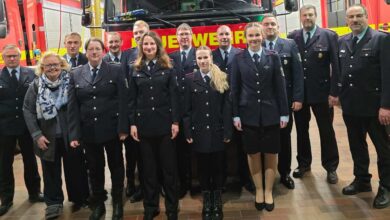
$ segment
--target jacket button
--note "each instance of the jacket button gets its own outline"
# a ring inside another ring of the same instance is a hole
[[[19,118],[18,114],[17,116],[16,114],[16,118]]]
[[[307,50],[303,51],[306,53],[307,53]]]
[[[152,100],[154,100],[154,97],[149,98]]]
[[[304,59],[304,62],[308,61],[306,60],[308,59]]]
[[[17,106],[16,109],[17,110],[20,108]]]
[[[305,77],[304,75],[304,79],[307,79],[306,75]]]
[[[192,129],[193,130],[196,128],[193,126]]]
[[[256,73],[256,76],[259,76],[259,73]]]
[[[96,107],[93,107],[93,110],[96,110]]]
[[[209,129],[210,128],[208,124],[206,127],[206,129]]]
[[[353,59],[355,57],[352,56],[349,58]]]
[[[353,85],[351,82],[350,84],[349,84],[351,88]]]
[[[379,91],[379,88],[376,88],[376,91]]]
[[[209,105],[209,102],[204,103],[207,105],[205,106]]]
[[[141,114],[139,113],[136,115],[141,116]]]
[[[119,113],[116,113],[116,116],[119,116]]]
[[[93,89],[96,89],[96,86],[93,86]]]
[[[354,65],[350,65],[350,68],[354,67],[352,66]]]
[[[208,90],[206,90],[205,92],[207,95],[208,91]]]
[[[96,118],[95,116],[94,121],[97,121],[97,117]]]
[[[259,98],[258,100],[257,100],[259,104],[261,101]]]
[[[207,112],[206,117],[209,117],[209,114]]]
[[[260,91],[257,91],[258,94],[260,94]]]
[[[352,75],[351,74],[348,75],[351,79]]]
[[[154,109],[156,108],[152,107],[152,111],[156,110]]]
[[[257,85],[261,84],[259,83],[261,82],[256,82]]]
[[[16,101],[20,100],[18,99],[20,98],[16,98]]]
[[[150,86],[150,90],[154,89],[153,88],[153,86]]]
[[[93,99],[96,99],[96,96],[93,96]]]

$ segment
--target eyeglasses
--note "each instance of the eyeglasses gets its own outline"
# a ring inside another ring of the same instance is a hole
[[[5,57],[9,59],[14,58],[15,59],[19,57],[19,55],[5,55]]]
[[[60,67],[61,64],[59,63],[53,63],[51,64],[43,64],[44,67],[50,69],[51,68],[55,68]]]

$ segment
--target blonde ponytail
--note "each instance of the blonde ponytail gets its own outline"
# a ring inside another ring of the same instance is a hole
[[[224,93],[229,87],[226,73],[220,70],[220,69],[217,65],[213,64],[211,64],[211,85],[220,93]]]

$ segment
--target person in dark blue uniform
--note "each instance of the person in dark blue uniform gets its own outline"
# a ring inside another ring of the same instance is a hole
[[[255,207],[259,210],[265,209],[271,212],[274,208],[274,200],[272,194],[276,171],[277,161],[277,155],[280,150],[280,129],[287,126],[289,114],[284,76],[282,67],[278,56],[275,52],[262,48],[262,28],[260,24],[254,22],[247,24],[244,30],[245,36],[248,43],[248,48],[241,53],[236,55],[232,65],[231,90],[233,105],[233,109],[234,125],[238,131],[242,131],[242,139],[245,150],[248,155],[248,162],[251,174],[256,187]],[[264,176],[262,169],[264,163]],[[265,180],[263,186],[263,176]]]
[[[317,15],[315,6],[311,5],[304,5],[300,10],[300,17],[303,28],[292,32],[287,37],[293,39],[298,47],[302,62],[304,78],[304,100],[302,109],[294,113],[297,133],[297,154],[298,166],[293,172],[294,178],[302,178],[307,171],[310,171],[312,160],[311,147],[309,133],[309,124],[311,117],[311,110],[314,114],[317,122],[321,143],[321,157],[322,165],[327,172],[327,183],[334,184],[338,182],[338,177],[336,172],[339,162],[339,157],[337,144],[335,134],[332,123],[333,121],[333,106],[337,103],[338,91],[337,83],[339,78],[338,47],[337,42],[338,38],[336,33],[330,30],[324,29],[319,27],[315,24]]]
[[[196,52],[196,59],[200,70],[186,75],[185,111],[183,122],[184,132],[188,143],[191,144],[192,150],[196,153],[199,181],[202,189],[203,199],[203,204],[202,215],[203,219],[223,219],[221,192],[224,184],[225,175],[225,143],[229,143],[232,135],[232,126],[231,107],[229,95],[229,87],[226,73],[222,72],[212,61],[212,50],[206,46],[200,46]]]
[[[86,165],[82,149],[69,148],[67,109],[69,81],[69,66],[65,60],[57,54],[53,52],[45,52],[37,66],[36,72],[39,77],[34,80],[27,92],[24,101],[23,110],[26,123],[31,135],[35,142],[34,149],[36,155],[40,157],[42,165],[44,184],[44,195],[46,206],[45,219],[54,219],[62,214],[64,195],[62,189],[62,159],[64,171],[67,193],[69,200],[74,203],[72,212],[80,209],[86,202],[89,196],[89,191]]]
[[[20,49],[15,45],[5,45],[2,49],[2,56],[5,66],[0,72],[0,197],[1,201],[0,212],[0,216],[5,215],[13,204],[13,200],[15,191],[15,183],[13,171],[14,153],[17,144],[19,145],[23,159],[24,171],[24,179],[28,192],[30,202],[43,202],[43,196],[40,192],[40,178],[35,155],[33,149],[33,141],[27,129],[24,119],[22,110],[23,102],[26,92],[30,84],[34,80],[35,75],[32,69],[26,68],[20,66]]]
[[[177,27],[176,32],[177,38],[179,45],[180,49],[174,52],[169,55],[172,60],[177,77],[178,88],[179,96],[179,107],[180,105],[179,114],[180,118],[182,118],[184,113],[184,104],[185,80],[185,75],[199,69],[198,68],[195,57],[195,53],[196,49],[192,45],[192,28],[188,24],[184,23]],[[191,148],[186,141],[182,126],[182,121],[180,121],[181,133],[180,131],[177,140],[176,138],[177,151],[179,179],[180,183],[179,198],[183,198],[186,194],[188,190],[191,190],[192,184],[192,161]]]
[[[63,56],[68,63],[71,67],[71,68],[75,68],[82,65],[88,63],[88,60],[84,53],[79,52],[80,48],[82,45],[81,37],[79,33],[75,32],[71,32],[73,33],[68,34],[65,36],[64,45],[67,51],[67,53]]]
[[[130,111],[129,115],[131,128],[130,134],[140,145],[140,150],[143,163],[144,205],[144,220],[150,220],[159,214],[159,196],[162,185],[165,192],[165,207],[168,220],[176,220],[178,216],[177,175],[177,159],[175,146],[173,142],[179,131],[178,94],[175,70],[173,69],[168,56],[163,48],[161,40],[155,32],[147,32],[142,36],[139,46],[139,55],[130,70],[130,101],[129,105]]]
[[[302,107],[304,96],[304,82],[301,62],[297,46],[293,40],[280,38],[279,36],[279,27],[277,19],[273,14],[266,14],[263,18],[262,23],[264,30],[265,39],[263,42],[263,47],[277,52],[281,60],[286,82],[286,88],[288,103],[290,107],[289,116],[289,121],[286,128],[281,129],[281,150],[278,156],[278,170],[281,177],[280,182],[289,189],[294,189],[295,185],[293,180],[290,176],[291,168],[291,133],[293,122],[292,112],[299,111]]]
[[[390,141],[387,135],[385,126],[390,126],[390,64],[389,60],[390,42],[390,35],[387,33],[379,32],[368,26],[368,16],[366,8],[361,5],[353,5],[346,10],[346,21],[352,32],[339,39],[339,56],[341,68],[340,87],[340,98],[343,114],[343,118],[347,128],[348,138],[354,164],[354,168],[353,173],[355,177],[354,181],[343,189],[343,194],[348,195],[354,195],[361,192],[373,191],[370,183],[371,177],[369,170],[369,160],[368,145],[365,139],[368,133],[376,149],[378,160],[378,171],[380,181],[378,191],[373,203],[373,208],[384,208],[390,206]]]
[[[69,127],[69,137],[71,147],[78,147],[82,140],[86,155],[92,194],[91,197],[91,204],[93,211],[89,219],[99,219],[105,214],[105,207],[104,202],[107,198],[107,193],[104,187],[105,178],[104,172],[105,162],[104,149],[106,153],[108,164],[111,174],[112,190],[111,190],[113,210],[112,219],[123,219],[123,207],[122,198],[124,179],[124,168],[122,150],[122,141],[128,136],[129,130],[125,76],[120,65],[107,63],[102,61],[104,45],[100,39],[92,38],[85,43],[85,48],[89,63],[72,70],[70,77],[68,111]]]

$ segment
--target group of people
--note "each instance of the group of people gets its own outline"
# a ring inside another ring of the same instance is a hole
[[[16,45],[7,45],[1,50],[5,65],[0,74],[0,217],[11,208],[14,194],[14,181],[12,167],[15,145],[19,144],[23,156],[25,180],[31,202],[44,201],[47,205],[45,217],[51,219],[59,217],[62,212],[64,197],[62,190],[61,168],[63,163],[68,200],[74,203],[74,211],[88,205],[93,210],[89,219],[100,219],[105,213],[105,152],[111,175],[112,219],[123,219],[123,193],[130,197],[131,202],[143,200],[145,219],[152,219],[159,214],[159,195],[164,194],[167,219],[178,219],[178,202],[191,187],[191,157],[195,156],[203,200],[202,219],[223,219],[222,192],[226,178],[226,146],[233,142],[240,149],[237,154],[242,183],[247,188],[254,183],[255,198],[254,205],[257,210],[274,210],[273,188],[277,169],[280,175],[280,182],[289,189],[295,189],[294,181],[291,177],[291,131],[294,117],[297,131],[298,166],[293,172],[293,177],[302,178],[310,169],[312,158],[308,129],[312,111],[316,119],[321,141],[321,160],[330,184],[338,183],[337,168],[340,160],[333,125],[333,107],[341,103],[354,165],[355,180],[341,191],[345,196],[373,190],[370,183],[369,160],[366,138],[368,132],[377,151],[380,185],[373,205],[376,209],[390,206],[390,140],[384,126],[390,126],[390,35],[372,29],[368,26],[366,9],[361,5],[352,5],[346,12],[346,20],[353,33],[339,38],[335,32],[316,26],[316,7],[305,4],[300,10],[300,17],[303,28],[290,33],[287,39],[280,38],[278,22],[274,15],[266,14],[261,22],[248,23],[243,30],[248,46],[243,50],[232,47],[232,32],[228,26],[223,25],[217,28],[219,47],[213,51],[205,45],[196,48],[192,47],[192,28],[184,23],[178,26],[176,33],[180,49],[168,55],[158,35],[142,19],[134,23],[133,33],[138,46],[121,52],[122,40],[120,34],[113,32],[107,34],[108,53],[104,55],[105,45],[100,39],[90,38],[85,43],[85,54],[80,53],[81,37],[76,32],[65,36],[66,55],[62,57],[52,52],[46,52],[37,65],[35,78],[33,71],[20,65],[20,51]],[[40,190],[40,179],[34,154],[41,158],[44,186],[43,196]],[[135,186],[135,168],[138,168],[140,186]],[[125,145],[126,167],[122,156],[122,144]]]

